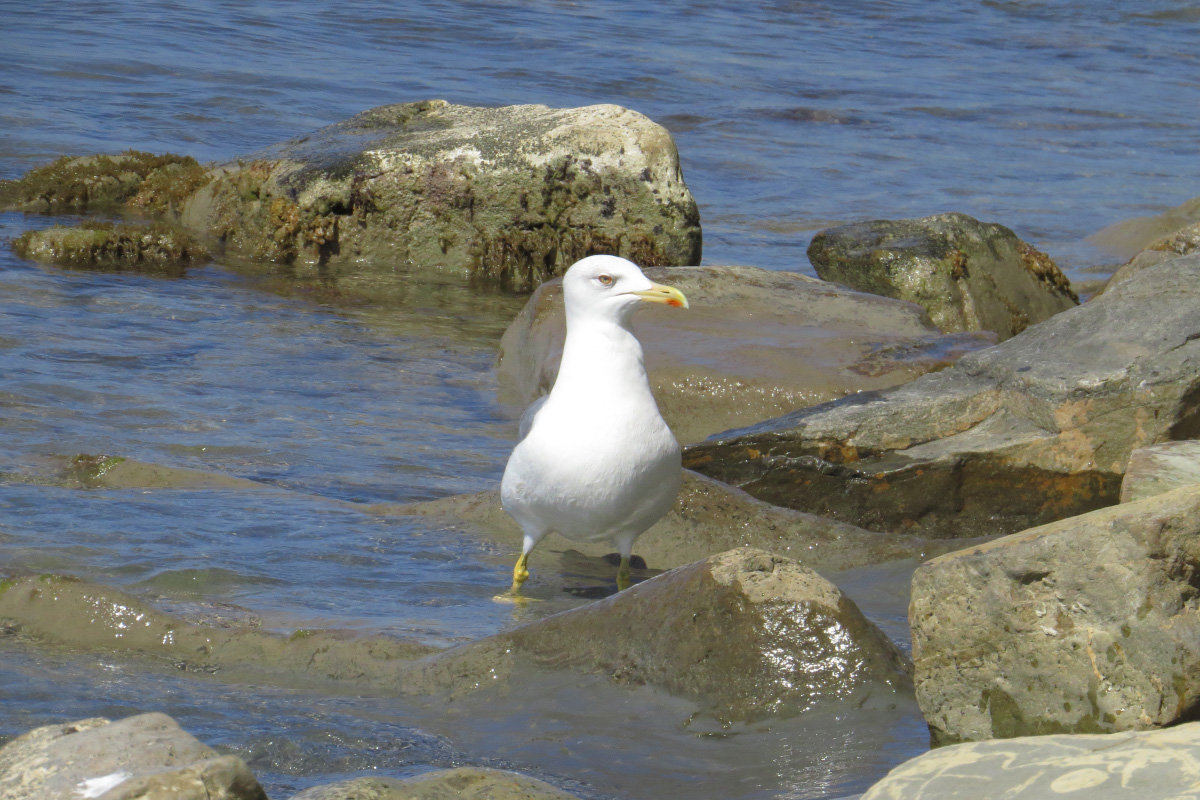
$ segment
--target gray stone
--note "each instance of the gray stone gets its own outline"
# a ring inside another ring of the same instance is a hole
[[[936,749],[899,765],[862,796],[861,800],[974,800],[978,798],[1004,798],[1008,800],[1042,800],[1049,797],[1085,797],[1089,800],[1178,800],[1195,797],[1200,789],[1200,723],[1192,723],[1164,730],[1097,735],[1054,735],[965,743]]]
[[[113,722],[100,718],[38,728],[7,743],[0,751],[0,800],[46,800],[101,796],[107,800],[266,800],[266,794],[242,761],[234,756],[222,756],[182,730],[170,717],[160,713],[148,713]]]
[[[917,701],[937,741],[953,741],[1052,733],[1098,733],[1161,727],[1194,718],[1200,705],[1200,486],[1194,486],[1049,524],[930,560],[914,572],[910,608]]]
[[[667,569],[688,564],[739,547],[752,547],[783,555],[813,569],[839,570],[930,553],[931,544],[918,538],[900,535],[888,536],[810,514],[767,504],[735,488],[685,469],[680,493],[672,510],[636,541],[635,551],[653,569]],[[514,557],[521,547],[522,531],[501,507],[498,490],[411,504],[372,507],[378,514],[413,514],[437,518],[447,529],[461,529],[513,548]],[[573,541],[552,533],[542,541],[536,553],[565,555],[576,551],[593,558],[612,552],[611,543],[592,544]],[[535,569],[534,584],[541,578]]]
[[[1120,499],[1122,503],[1146,498],[1175,489],[1200,483],[1200,440],[1184,440],[1164,443],[1134,450],[1122,482]]]
[[[1011,230],[995,223],[983,223],[964,214],[950,213],[916,219],[867,221],[833,228],[816,234],[807,252],[819,277],[864,291],[914,302],[926,309],[934,323],[945,332],[989,330],[1004,339],[1079,303],[1066,278],[1050,258],[1018,238]]]
[[[605,599],[425,658],[415,682],[452,699],[506,680],[513,673],[531,666],[606,676],[617,684],[650,685],[695,702],[701,712],[732,722],[801,713],[833,699],[864,703],[875,695],[890,696],[909,687],[906,658],[834,585],[793,561],[752,548],[740,548],[661,575]]]
[[[682,178],[676,147],[668,131],[640,114],[611,104],[559,110],[537,105],[482,108],[431,100],[380,107],[212,171],[212,180],[184,203],[183,223],[217,238],[238,253],[291,265],[301,277],[310,272],[336,277],[340,271],[411,269],[457,271],[479,282],[516,290],[529,290],[588,254],[612,253],[645,265],[700,263],[701,237],[697,207]]]
[[[683,465],[740,487],[765,501],[835,518],[875,530],[906,531],[934,536],[973,536],[1012,532],[1117,502],[1120,483],[1132,450],[1160,441],[1200,437],[1200,256],[1184,256],[1145,270],[1087,304],[1059,314],[994,347],[966,355],[952,367],[884,392],[863,393],[718,436],[685,449]]]
[[[750,267],[646,269],[651,279],[677,286],[689,297],[689,311],[659,308],[641,310],[634,321],[646,353],[647,369],[660,410],[681,442],[697,441],[710,434],[858,392],[900,385],[926,372],[944,368],[969,351],[995,343],[992,334],[940,334],[916,305],[853,291],[794,273],[774,272]],[[551,388],[557,371],[564,334],[560,284],[552,280],[538,289],[502,337],[498,367],[502,398],[522,408]]]
[[[1138,272],[1181,255],[1191,254],[1200,250],[1200,222],[1196,222],[1155,241],[1115,271],[1102,289],[1101,293],[1122,282]]]
[[[576,800],[576,796],[562,791],[543,781],[513,772],[475,767],[460,767],[451,769],[435,771],[404,780],[384,779],[372,777],[359,778],[311,788],[293,796],[290,800]]]

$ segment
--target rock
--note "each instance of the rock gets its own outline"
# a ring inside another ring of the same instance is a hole
[[[482,108],[432,100],[379,107],[213,171],[212,180],[189,199],[182,214],[185,224],[216,237],[236,252],[329,274],[370,265],[390,273],[400,264],[460,271],[476,281],[513,290],[529,290],[588,254],[613,253],[646,265],[699,263],[702,240],[697,207],[683,180],[675,145],[668,131],[640,114],[611,104],[559,110],[537,105]]]
[[[1059,521],[930,560],[914,572],[909,617],[913,638],[916,696],[936,741],[954,741],[1053,733],[1099,733],[1160,727],[1196,718],[1200,704],[1200,491],[1199,485]]]
[[[740,487],[760,499],[878,530],[903,530],[930,536],[971,536],[1013,532],[1117,502],[1121,476],[1134,449],[1161,441],[1200,437],[1200,256],[1184,256],[1147,269],[1089,303],[1061,313],[992,348],[968,354],[950,368],[885,392],[863,393],[718,436],[685,449],[683,465]]]
[[[996,224],[983,223],[963,214],[951,213],[916,219],[871,221],[841,226],[818,233],[809,245],[808,256],[818,275],[825,280],[838,282],[859,290],[914,302],[926,309],[934,323],[945,332],[989,330],[1004,339],[1079,303],[1067,279],[1049,257],[1019,239],[1009,228]]]
[[[989,797],[1010,800],[1039,800],[1073,794],[1093,800],[1174,800],[1193,796],[1200,781],[1200,723],[1192,723],[1164,730],[1097,735],[1054,735],[965,743],[936,749],[899,765],[860,798],[864,800],[956,800],[963,798]]]
[[[753,547],[784,555],[812,569],[840,570],[928,553],[930,544],[915,537],[888,536],[801,512],[769,505],[727,485],[685,469],[680,494],[673,509],[636,542],[636,553],[655,569],[667,569],[691,563],[739,547]],[[438,518],[447,529],[463,528],[519,550],[522,538],[521,530],[502,509],[498,490],[397,506],[373,506],[374,511],[391,514],[414,514]],[[540,544],[537,553],[571,553],[580,551],[594,557],[609,553],[612,545],[575,542],[551,533]]]
[[[307,790],[293,796],[290,800],[576,800],[576,796],[566,793],[543,781],[513,772],[475,767],[461,767],[427,773],[404,780],[385,779],[370,777],[353,779]]]
[[[1130,259],[1156,241],[1168,236],[1177,231],[1200,221],[1200,197],[1196,197],[1158,215],[1138,217],[1114,223],[1088,237],[1089,242],[1121,259]]]
[[[300,630],[287,637],[251,627],[221,627],[196,624],[157,610],[144,601],[112,587],[98,585],[63,576],[47,575],[12,578],[0,582],[0,621],[36,639],[82,649],[150,655],[167,661],[182,671],[215,674],[243,680],[279,680],[286,677],[324,684],[346,682],[367,686],[394,686],[407,663],[437,650],[432,647],[383,636],[364,636],[336,630]]]
[[[800,713],[834,698],[864,703],[877,694],[888,696],[908,686],[905,656],[835,586],[796,562],[752,548],[740,548],[660,575],[605,599],[425,658],[414,684],[445,693],[449,699],[479,690],[532,666],[607,676],[617,684],[651,685],[696,703],[701,711],[726,722]]]
[[[177,213],[183,201],[209,179],[205,169],[192,158],[170,154],[158,155],[131,150],[118,155],[97,155],[81,157],[61,157],[51,164],[31,170],[19,180],[0,182],[0,209],[44,213],[99,211],[129,211],[159,216]]]
[[[1122,482],[1120,499],[1122,503],[1143,499],[1175,489],[1200,483],[1200,440],[1171,441],[1133,451]]]
[[[146,713],[113,722],[100,718],[38,728],[7,743],[0,751],[0,800],[42,800],[46,798],[102,797],[111,800],[266,800],[265,793],[242,760],[232,755],[222,756],[185,732],[169,717],[160,713]]]
[[[206,261],[210,258],[207,249],[184,231],[159,223],[148,225],[118,224],[99,222],[88,222],[76,227],[57,226],[26,232],[12,241],[13,250],[21,257],[40,262],[74,269],[120,270],[175,275],[182,275],[188,266]]]
[[[1181,255],[1191,254],[1200,250],[1200,222],[1196,222],[1150,244],[1147,248],[1131,258],[1128,262],[1115,271],[1099,294],[1140,271],[1154,265]]]
[[[660,314],[651,309],[640,312],[634,321],[645,350],[648,373],[661,411],[681,442],[697,441],[708,435],[860,391],[880,389],[904,383],[925,372],[944,368],[965,352],[994,343],[991,334],[940,335],[917,306],[845,289],[800,275],[745,267],[646,269],[651,279],[677,286],[688,296],[691,308],[685,313]],[[502,337],[498,367],[502,399],[522,407],[548,391],[556,376],[564,334],[560,284],[552,280],[538,290]]]

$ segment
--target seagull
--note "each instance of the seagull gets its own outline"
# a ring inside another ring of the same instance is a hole
[[[528,579],[528,554],[546,534],[553,531],[578,541],[613,541],[619,552],[618,591],[630,586],[629,564],[634,540],[672,508],[681,485],[681,453],[679,444],[660,413],[648,382],[641,345],[630,327],[634,310],[645,301],[687,309],[687,299],[677,288],[651,282],[634,263],[612,255],[595,255],[582,259],[568,269],[562,281],[566,321],[566,335],[558,374],[550,393],[533,404],[522,417],[519,441],[508,460],[501,484],[501,505],[523,530],[523,549],[513,571],[512,589],[497,599],[519,599],[521,585]]]

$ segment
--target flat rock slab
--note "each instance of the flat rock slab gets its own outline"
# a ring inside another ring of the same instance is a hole
[[[38,728],[7,743],[0,751],[0,800],[45,800],[49,798],[102,797],[109,800],[265,800],[267,796],[244,762],[235,756],[222,756],[185,732],[169,717],[158,712],[129,717],[115,722],[100,718]]]
[[[671,511],[635,542],[635,551],[651,568],[662,570],[684,565],[739,547],[748,546],[783,555],[813,569],[840,570],[914,556],[929,556],[934,547],[917,537],[888,536],[810,514],[769,505],[734,488],[685,469],[680,494]],[[522,537],[520,529],[502,509],[498,490],[397,506],[374,506],[374,512],[390,514],[414,514],[437,518],[449,529],[462,529],[509,546],[519,553]],[[595,558],[612,552],[612,545],[576,542],[552,533],[541,541],[531,557],[535,586],[548,554],[579,552]]]
[[[605,599],[426,658],[416,682],[453,698],[505,680],[512,674],[530,668],[567,669],[606,676],[619,684],[651,685],[696,703],[700,711],[721,720],[734,721],[800,713],[832,699],[866,702],[874,695],[890,696],[909,687],[906,658],[834,585],[793,561],[752,548],[740,548],[664,574]]]
[[[403,780],[370,777],[353,779],[323,786],[314,787],[294,795],[290,800],[577,800],[577,796],[565,792],[543,781],[510,771],[471,767],[440,770]]]
[[[634,323],[645,351],[648,375],[662,414],[681,442],[693,442],[715,433],[858,392],[900,385],[924,373],[944,368],[966,353],[995,343],[992,334],[941,335],[916,305],[847,289],[797,274],[734,266],[646,269],[649,278],[681,288],[690,301],[689,311],[653,307],[639,311]],[[502,337],[498,368],[502,399],[522,407],[550,389],[557,373],[565,331],[560,282],[554,280],[541,286]]]
[[[937,741],[955,741],[1054,733],[1097,733],[1160,727],[1195,718],[1200,705],[1200,485],[1196,485],[1057,522],[933,559],[919,567],[913,575],[909,619],[912,632],[917,700]]]
[[[952,367],[883,392],[863,393],[721,435],[685,449],[683,465],[740,487],[761,499],[874,529],[937,536],[978,536],[1012,532],[1117,502],[1121,478],[1133,450],[1159,441],[1200,437],[1200,256],[1184,256],[1149,268],[1088,303],[1059,314],[994,347],[965,355]]]
[[[1165,730],[1101,735],[1052,735],[960,744],[940,748],[901,764],[864,794],[860,800],[967,800],[973,798],[1004,798],[1008,800],[1042,800],[1049,797],[1085,797],[1089,800],[1176,800],[1200,794],[1200,723],[1191,723]]]
[[[1200,440],[1186,440],[1162,443],[1133,451],[1122,483],[1120,500],[1124,503],[1149,497],[1179,488],[1200,483]]]
[[[1004,339],[1079,303],[1067,280],[1050,257],[1022,241],[1009,228],[993,223],[984,223],[961,213],[950,213],[915,219],[870,221],[841,226],[817,233],[807,251],[818,276],[864,291],[914,302],[926,309],[935,324],[945,332],[991,330]]]
[[[668,131],[640,114],[612,104],[565,109],[531,105],[484,108],[433,100],[379,107],[210,172],[211,181],[185,201],[181,220],[190,227],[207,233],[239,253],[333,276],[341,270],[412,268],[458,271],[481,283],[513,290],[529,290],[545,279],[563,273],[575,260],[594,253],[618,254],[643,265],[700,263],[701,239],[698,209],[682,177],[676,147]]]

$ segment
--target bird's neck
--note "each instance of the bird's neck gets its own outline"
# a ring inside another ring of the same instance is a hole
[[[588,320],[581,324],[568,326],[558,375],[553,393],[580,392],[596,398],[620,390],[628,400],[644,399],[653,402],[645,369],[643,351],[639,341],[630,329],[620,324],[608,321]]]

